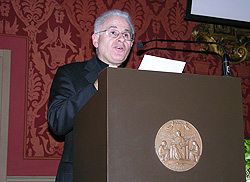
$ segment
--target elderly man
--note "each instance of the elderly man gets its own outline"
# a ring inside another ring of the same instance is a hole
[[[73,117],[96,92],[98,89],[98,73],[109,66],[116,67],[120,66],[127,58],[130,52],[134,39],[134,27],[128,13],[118,10],[112,10],[103,14],[99,17],[97,19],[94,26],[94,33],[92,36],[92,42],[96,50],[96,55],[88,61],[79,62],[68,64],[58,68],[57,73],[56,73],[51,87],[47,114],[49,127],[54,134],[58,136],[65,136],[65,141],[63,154],[59,165],[56,180],[58,182],[69,182],[73,181]]]

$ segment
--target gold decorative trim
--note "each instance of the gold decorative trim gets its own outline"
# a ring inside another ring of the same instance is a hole
[[[249,60],[250,30],[246,29],[242,29],[229,26],[210,24],[199,24],[193,28],[192,35],[195,40],[201,42],[215,42],[222,45],[225,49],[229,57],[229,64],[237,64],[244,61],[248,61]],[[215,44],[203,44],[202,49],[200,50],[204,51],[213,52],[219,55],[220,59],[224,59],[223,58],[224,53],[221,47]]]

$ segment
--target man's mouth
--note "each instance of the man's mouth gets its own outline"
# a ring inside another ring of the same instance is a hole
[[[117,50],[123,51],[124,49],[124,47],[117,45],[115,45],[114,48],[119,49]]]

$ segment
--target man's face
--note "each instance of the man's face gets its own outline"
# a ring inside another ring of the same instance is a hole
[[[133,44],[133,41],[129,41],[129,40],[126,41],[121,33],[120,34],[117,38],[113,38],[107,35],[106,32],[102,32],[104,33],[93,34],[92,36],[92,40],[93,44],[97,49],[98,58],[102,61],[111,66],[118,66],[123,62],[125,61],[130,51]],[[115,17],[111,17],[107,18],[103,24],[101,32],[102,31],[111,28],[120,32],[123,32],[131,31],[130,27],[127,21],[123,18],[118,16],[113,16]]]

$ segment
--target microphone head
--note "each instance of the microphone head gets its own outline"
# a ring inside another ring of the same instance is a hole
[[[137,49],[138,48],[142,48],[144,46],[143,42],[140,42],[136,44]]]

